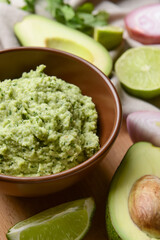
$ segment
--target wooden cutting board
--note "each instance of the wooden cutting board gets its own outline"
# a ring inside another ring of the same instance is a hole
[[[73,186],[65,190],[49,196],[34,198],[20,198],[2,195],[0,195],[0,240],[6,240],[6,233],[10,227],[18,222],[27,218],[41,211],[68,201],[72,201],[78,199],[91,196],[95,199],[96,205],[96,210],[93,219],[91,227],[84,240],[107,240],[107,236],[105,226],[105,208],[109,183],[114,173],[122,159],[128,148],[133,144],[127,132],[125,122],[123,122],[122,127],[118,136],[113,146],[105,159],[101,162],[99,166],[84,179],[80,182]]]

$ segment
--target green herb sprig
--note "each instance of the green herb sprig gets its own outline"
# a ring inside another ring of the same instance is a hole
[[[27,11],[31,13],[35,13],[35,6],[36,0],[24,0],[25,4],[22,8],[22,10],[23,10]]]
[[[47,9],[55,20],[67,26],[78,30],[90,36],[93,36],[93,32],[95,27],[98,26],[103,26],[108,24],[108,21],[109,15],[107,12],[103,11],[99,11],[99,12],[95,14],[93,13],[94,9],[94,5],[92,3],[88,2],[85,3],[81,5],[77,8],[75,9],[71,6],[68,4],[64,3],[64,0],[46,0],[47,4]],[[25,4],[21,9],[22,9],[31,13],[35,13],[35,5],[37,0],[24,0]],[[0,0],[1,1],[6,2],[10,5],[10,0]]]
[[[47,2],[47,8],[48,10],[51,14],[53,18],[57,20],[57,21],[77,30],[81,31],[90,36],[94,35],[93,34],[94,27],[107,25],[109,16],[107,12],[103,11],[99,11],[97,14],[93,14],[94,6],[92,3],[87,2],[83,4],[76,9],[73,9],[69,4],[65,4],[63,0],[46,0]]]

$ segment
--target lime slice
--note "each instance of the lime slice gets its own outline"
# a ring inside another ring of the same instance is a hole
[[[107,50],[111,50],[119,46],[122,41],[123,33],[123,29],[119,27],[108,25],[107,26],[97,27],[94,30],[94,39],[103,45]]]
[[[160,48],[152,47],[148,47],[147,46],[143,47],[133,48],[128,50],[123,54],[121,56],[117,61],[115,65],[116,74],[122,85],[126,90],[129,93],[135,96],[146,99],[148,98],[152,98],[160,94]]]
[[[93,210],[95,209],[95,205],[92,198],[85,198],[87,199],[82,199],[75,201],[63,204],[53,208],[48,209],[25,220],[16,224],[15,226],[11,228],[7,234],[7,238],[10,240],[77,240],[82,239],[88,230],[90,225],[91,218],[93,214]]]

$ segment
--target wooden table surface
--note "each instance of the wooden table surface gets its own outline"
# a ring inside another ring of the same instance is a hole
[[[80,182],[73,186],[65,190],[49,196],[34,198],[20,198],[3,195],[0,195],[0,240],[6,240],[5,235],[9,228],[18,222],[27,218],[41,211],[54,206],[68,201],[72,201],[78,199],[91,196],[95,199],[96,205],[96,210],[93,219],[91,227],[84,240],[107,240],[107,236],[105,228],[105,208],[107,196],[108,186],[111,179],[117,167],[128,149],[132,144],[132,142],[127,132],[125,122],[123,122],[120,132],[113,146],[105,159],[98,165],[96,169],[92,172],[84,179]]]

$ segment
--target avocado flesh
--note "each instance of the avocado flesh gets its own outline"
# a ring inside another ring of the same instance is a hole
[[[90,37],[80,32],[55,21],[35,14],[31,15],[27,15],[21,22],[16,23],[14,27],[14,31],[21,44],[24,46],[31,46],[48,47],[57,49],[65,51],[76,55],[90,62],[100,69],[103,72],[107,75],[111,74],[112,66],[112,60],[107,50],[99,43]]]
[[[108,240],[122,240],[117,233],[114,228],[111,221],[109,210],[109,209],[107,204],[106,211],[106,227],[108,236]]]
[[[139,142],[132,145],[132,147],[128,150],[115,174],[111,183],[109,193],[107,206],[106,213],[106,220],[108,224],[107,227],[108,231],[109,239],[114,240],[121,240],[119,239],[126,240],[157,240],[157,238],[150,237],[136,226],[132,220],[129,214],[128,207],[128,199],[130,191],[132,187],[136,180],[145,175],[154,175],[160,178],[160,148],[156,147],[149,143],[145,142]]]

